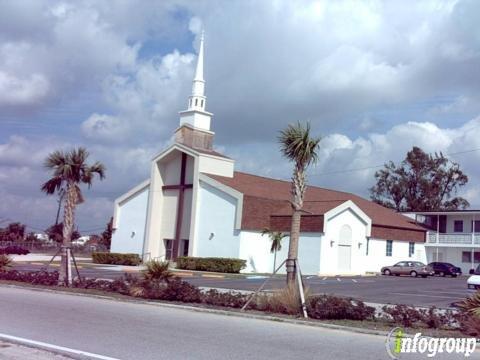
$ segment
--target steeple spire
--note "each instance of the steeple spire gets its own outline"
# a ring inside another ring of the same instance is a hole
[[[201,34],[200,41],[200,45],[198,57],[196,70],[195,74],[194,81],[200,81],[204,82],[203,73],[203,65],[204,59],[203,61],[204,47],[204,33],[203,29]]]
[[[197,60],[197,64],[195,74],[193,81],[192,90],[192,94],[189,98],[188,106],[188,110],[194,110],[192,109],[200,110],[204,111],[206,106],[205,87],[205,82],[203,77],[204,49],[204,32],[202,31],[200,39],[200,46]]]
[[[195,73],[192,86],[192,93],[189,97],[187,110],[180,111],[180,127],[176,133],[177,142],[188,144],[194,147],[212,149],[213,133],[210,129],[212,114],[206,111],[205,83],[203,69],[204,71],[204,32],[202,31],[200,38],[200,43]]]

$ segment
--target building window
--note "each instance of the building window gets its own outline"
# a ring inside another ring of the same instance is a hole
[[[203,109],[204,101],[204,100],[201,100],[201,106]]]
[[[386,243],[386,256],[392,256],[393,250],[393,241],[391,240],[387,240]]]
[[[371,239],[367,238],[366,247],[366,256],[370,255],[369,254],[369,246],[370,240]]]
[[[463,232],[463,220],[455,220],[454,223],[454,232]]]
[[[183,239],[182,242],[182,248],[181,252],[182,256],[188,256],[189,246],[189,240],[187,239]]]
[[[480,220],[474,220],[476,221],[472,221],[472,225],[471,230],[473,232],[480,232]]]
[[[471,256],[472,252],[470,251],[463,251],[462,254],[462,263],[470,263],[471,265]],[[480,263],[480,252],[474,252],[474,263]]]
[[[413,242],[409,242],[409,257],[412,257],[414,253],[415,249],[415,243]]]
[[[198,104],[198,99],[195,99],[195,106],[199,105]]]
[[[165,253],[165,258],[166,260],[170,260],[172,259],[173,249],[173,240],[169,239],[164,239]]]

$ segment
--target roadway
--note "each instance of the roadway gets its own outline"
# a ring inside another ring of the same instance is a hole
[[[350,359],[377,360],[389,359],[385,347],[385,337],[266,320],[199,312],[179,308],[127,302],[0,286],[0,333],[90,353],[92,359],[103,359],[107,357],[124,360],[193,359],[223,360],[256,359],[299,359],[346,360]],[[438,354],[435,359],[461,359],[464,355]],[[427,359],[426,355],[409,356],[408,359]],[[478,352],[469,357],[479,359]]]

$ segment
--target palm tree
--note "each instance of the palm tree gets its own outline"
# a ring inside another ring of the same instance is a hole
[[[291,193],[292,195],[291,205],[293,210],[290,237],[288,256],[286,264],[287,272],[287,285],[291,285],[295,282],[296,270],[295,265],[298,255],[298,246],[300,231],[301,212],[303,207],[304,196],[306,188],[306,171],[309,165],[316,163],[318,156],[318,148],[321,138],[310,138],[310,124],[308,123],[304,126],[299,122],[296,124],[289,124],[286,129],[281,131],[278,140],[281,146],[281,151],[284,157],[295,163],[294,164]]]
[[[71,238],[74,226],[74,216],[76,206],[84,201],[80,187],[81,184],[87,184],[89,189],[96,173],[102,180],[105,176],[105,166],[99,162],[95,162],[92,166],[86,163],[89,153],[85,148],[81,147],[67,152],[59,151],[55,151],[49,154],[44,164],[46,168],[53,171],[53,177],[42,185],[41,190],[49,195],[60,192],[62,188],[65,189],[66,198],[64,208],[63,231],[63,247],[60,271],[59,282],[68,286],[71,284],[71,271],[70,256]]]
[[[271,231],[271,230],[267,228],[262,231],[262,237],[263,235],[267,235],[269,236],[271,241],[272,241],[270,252],[274,254],[273,270],[273,274],[275,272],[276,268],[276,261],[277,251],[280,251],[282,247],[281,246],[281,241],[288,235],[284,233],[280,232]]]

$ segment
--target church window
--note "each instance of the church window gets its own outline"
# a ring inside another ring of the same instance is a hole
[[[413,242],[409,242],[409,257],[412,257],[415,251],[415,243]]]
[[[204,100],[201,100],[201,106],[203,109],[204,101]]]
[[[166,260],[170,260],[172,259],[173,251],[173,240],[169,239],[164,239],[165,253],[165,258]]]
[[[195,99],[195,106],[198,106],[198,99]]]
[[[182,251],[182,256],[188,256],[189,245],[189,241],[188,239],[184,239],[182,240],[183,244]]]
[[[387,240],[386,243],[386,256],[392,256],[393,250],[393,241],[391,240]]]

